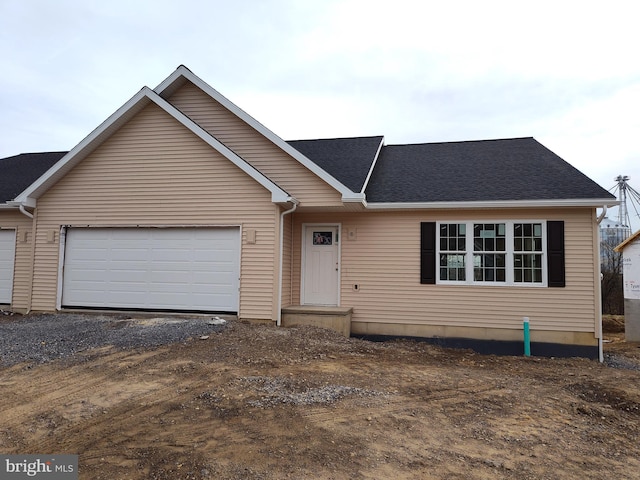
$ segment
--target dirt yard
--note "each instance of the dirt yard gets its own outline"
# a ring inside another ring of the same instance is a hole
[[[25,363],[0,368],[0,453],[78,453],[81,479],[506,479],[640,479],[640,345],[624,343],[621,332],[608,333],[606,348],[611,367],[590,360],[483,356],[468,351],[448,350],[416,342],[371,343],[312,328],[283,329],[232,322],[222,331],[165,346],[122,350],[111,347],[87,350],[80,355],[43,364]],[[610,330],[621,325],[613,319]]]

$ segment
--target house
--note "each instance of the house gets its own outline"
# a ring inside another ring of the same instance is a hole
[[[628,341],[640,342],[640,229],[616,246],[614,251],[622,255],[623,279],[624,309],[625,331],[625,339]]]
[[[0,213],[3,296],[0,302],[19,312],[83,308],[237,313],[240,319],[282,324],[282,312],[347,315],[349,334],[368,337],[403,336],[427,338],[445,345],[468,346],[493,352],[522,353],[522,317],[530,317],[533,355],[598,355],[601,333],[597,207],[617,204],[612,195],[532,138],[385,146],[383,136],[285,142],[182,65],[155,89],[143,88],[69,152],[25,156],[28,162],[46,159],[52,165],[43,173],[35,168],[28,184],[5,193]],[[20,156],[0,160],[0,177],[20,167]]]

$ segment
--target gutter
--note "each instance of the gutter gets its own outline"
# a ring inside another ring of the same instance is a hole
[[[433,209],[473,209],[534,208],[563,207],[591,207],[602,208],[603,206],[614,206],[619,205],[620,201],[605,199],[577,199],[561,200],[556,199],[554,200],[502,200],[480,201],[450,201],[428,202],[368,202],[367,208],[371,210],[383,210],[406,209],[412,210]]]
[[[280,217],[279,240],[279,264],[278,287],[277,314],[276,326],[281,326],[282,314],[282,286],[283,264],[284,244],[283,246],[284,236],[284,217],[289,214],[293,213],[297,208],[299,201],[292,197],[288,197],[288,201],[293,203],[293,207],[288,210],[281,212]]]

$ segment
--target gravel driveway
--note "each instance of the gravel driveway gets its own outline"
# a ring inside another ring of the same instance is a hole
[[[72,357],[91,348],[110,346],[120,349],[127,349],[141,347],[146,348],[184,341],[190,338],[207,335],[224,330],[227,325],[226,320],[216,316],[143,316],[116,314],[63,314],[12,315],[0,317],[0,366],[6,367],[23,362],[34,363],[44,363],[57,359]]]

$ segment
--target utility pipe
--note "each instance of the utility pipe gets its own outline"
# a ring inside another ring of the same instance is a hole
[[[524,344],[524,355],[528,357],[531,355],[530,344],[530,334],[529,317],[523,317],[523,322]]]
[[[279,263],[278,288],[277,313],[277,326],[281,326],[282,311],[282,281],[283,269],[284,239],[284,216],[293,213],[297,208],[299,201],[292,197],[290,200],[294,205],[291,209],[281,212],[280,216],[279,243],[280,248]]]

